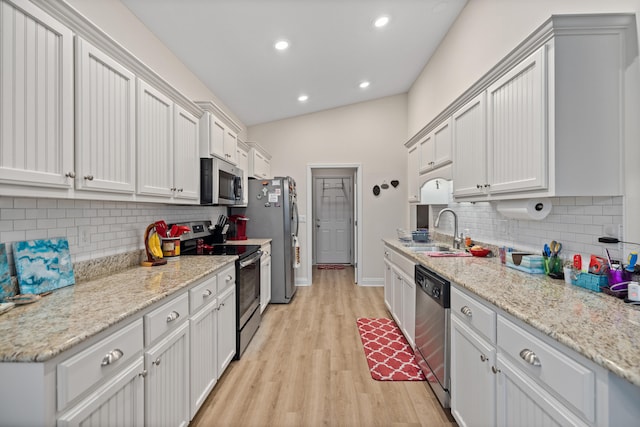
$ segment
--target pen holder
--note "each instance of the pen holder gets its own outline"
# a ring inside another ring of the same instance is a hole
[[[550,257],[545,257],[543,262],[544,266],[545,274],[549,275],[550,274],[558,274],[563,271],[563,267],[562,260],[556,256]]]

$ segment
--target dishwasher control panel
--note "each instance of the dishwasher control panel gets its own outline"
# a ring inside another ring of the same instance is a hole
[[[450,308],[450,282],[424,266],[418,264],[415,268],[415,283],[420,289],[445,308]]]

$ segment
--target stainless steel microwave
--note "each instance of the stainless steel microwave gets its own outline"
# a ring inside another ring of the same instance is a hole
[[[235,205],[242,204],[243,200],[243,190],[242,186],[243,174],[241,169],[225,161],[215,158],[200,158],[201,173],[200,188],[201,193],[200,198],[200,203],[204,205]]]

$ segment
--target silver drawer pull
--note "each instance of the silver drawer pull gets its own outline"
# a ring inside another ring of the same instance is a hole
[[[232,281],[233,281],[233,276],[229,275],[228,275],[226,279],[227,282]]]
[[[467,306],[463,306],[461,309],[462,314],[463,314],[468,317],[472,317],[472,310]]]
[[[151,363],[154,365],[159,366],[161,362],[161,358],[157,358],[156,360]]]
[[[206,298],[212,295],[212,291],[208,289],[203,293],[203,298]]]
[[[123,351],[119,349],[115,349],[110,352],[106,354],[102,360],[101,365],[101,366],[105,366],[110,365],[120,359],[123,355]]]
[[[480,357],[481,361],[484,362],[488,360],[487,356],[486,356],[483,354],[481,354]]]
[[[497,366],[492,366],[491,368],[493,373],[496,374],[501,372],[502,371],[498,368],[495,367]]]
[[[168,323],[174,321],[180,317],[180,315],[178,312],[174,311],[172,311],[167,317],[166,322]]]
[[[519,354],[521,358],[529,364],[533,365],[534,366],[541,366],[541,363],[539,359],[535,353],[531,350],[527,349],[523,349]]]
[[[138,374],[140,377],[145,378],[147,376],[148,372],[147,370],[144,370]]]

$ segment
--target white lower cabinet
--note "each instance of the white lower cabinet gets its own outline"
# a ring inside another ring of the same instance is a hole
[[[412,348],[415,346],[415,321],[416,287],[414,279],[415,262],[387,246],[384,247],[384,261],[385,275],[384,292],[385,304],[390,313]]]
[[[236,291],[235,286],[232,286],[218,296],[219,303],[218,310],[218,338],[217,342],[218,378],[220,378],[223,373],[233,359],[236,353]]]
[[[142,426],[144,422],[144,383],[143,358],[139,357],[132,364],[76,405],[59,417],[57,423],[58,427],[68,427],[101,425]]]
[[[271,299],[271,244],[266,244],[261,247],[262,253],[260,267],[261,280],[260,285],[260,308],[261,314],[265,310]]]
[[[144,357],[147,374],[145,384],[145,426],[187,426],[190,420],[189,411],[189,322],[185,322],[180,326],[171,332],[153,347],[145,353]]]
[[[190,419],[193,418],[215,385],[218,378],[217,346],[218,312],[218,303],[216,299],[212,301],[190,319],[190,365],[191,369],[190,380]]]
[[[495,376],[490,367],[495,366],[496,356],[496,348],[475,333],[453,314],[451,321],[451,412],[461,427],[470,426],[494,426],[496,422],[495,406],[496,392]]]
[[[606,413],[597,414],[596,376],[595,367],[577,354],[571,357],[556,343],[543,341],[489,305],[478,301],[467,293],[452,286],[451,293],[451,411],[459,426],[593,426],[606,424]]]

